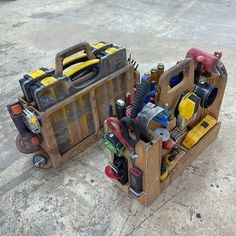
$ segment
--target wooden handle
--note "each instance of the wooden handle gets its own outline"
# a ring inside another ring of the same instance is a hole
[[[88,60],[93,59],[95,59],[95,56],[92,51],[92,47],[86,42],[82,42],[78,44],[77,44],[62,51],[58,53],[57,54],[55,58],[55,74],[58,76],[62,76],[63,74],[63,61],[65,58],[70,56],[83,50],[87,55]]]
[[[160,95],[158,105],[162,106],[168,104],[168,109],[172,109],[179,97],[183,92],[192,91],[193,91],[194,87],[195,87],[194,80],[194,63],[193,59],[189,58],[185,58],[187,59],[181,61],[177,64],[171,68],[165,71],[160,78],[160,80],[158,86],[160,90]],[[178,74],[183,71],[183,78],[181,82],[172,88],[169,87],[169,83],[171,78],[176,75],[178,75]]]

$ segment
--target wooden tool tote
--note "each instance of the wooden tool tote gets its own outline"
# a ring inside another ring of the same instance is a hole
[[[217,95],[212,105],[207,108],[199,106],[199,107],[195,115],[190,119],[185,121],[184,125],[190,131],[206,117],[209,115],[216,120],[216,122],[213,127],[190,148],[186,148],[183,144],[183,140],[186,136],[186,133],[180,140],[175,141],[170,137],[172,144],[178,144],[181,149],[180,150],[175,158],[174,163],[168,166],[168,174],[163,180],[161,177],[161,163],[170,151],[163,148],[163,141],[161,137],[154,134],[154,129],[162,127],[161,124],[152,120],[149,125],[149,133],[152,138],[150,142],[144,142],[143,140],[139,140],[134,149],[136,156],[135,167],[142,171],[142,192],[139,197],[132,193],[130,188],[131,182],[130,175],[130,171],[133,165],[130,150],[126,149],[124,155],[128,162],[128,182],[122,185],[118,178],[112,178],[112,181],[121,189],[144,205],[147,206],[151,204],[182,172],[187,166],[211,144],[218,135],[220,128],[220,121],[218,121],[219,113],[224,93],[227,80],[227,75],[223,75],[212,71],[212,73],[206,73],[201,75],[201,84],[205,81],[218,89]],[[187,56],[185,59],[163,73],[157,86],[159,93],[156,105],[166,107],[173,113],[181,94],[194,91],[196,85],[194,81],[196,70],[195,58]],[[172,134],[173,130],[177,127],[177,117],[172,115],[166,129]],[[182,81],[172,88],[170,88],[170,79],[179,74],[180,73],[184,74],[183,75]],[[114,162],[115,155],[111,152],[110,164]]]
[[[63,94],[68,94],[67,96],[49,107],[45,109],[38,109],[34,103],[30,103],[26,101],[25,97],[19,97],[20,105],[18,101],[17,106],[23,107],[24,111],[29,110],[36,116],[40,123],[40,134],[37,136],[40,137],[40,150],[35,151],[35,156],[40,155],[47,158],[47,164],[42,167],[45,168],[51,166],[55,167],[72,158],[77,155],[88,147],[101,137],[102,133],[103,125],[104,120],[109,116],[109,106],[115,106],[115,101],[120,98],[123,98],[128,91],[132,90],[135,82],[135,77],[138,72],[134,68],[133,64],[126,62],[126,53],[125,48],[114,48],[113,44],[107,43],[108,46],[103,42],[96,44],[106,48],[103,51],[95,45],[94,50],[100,55],[102,59],[96,59],[91,49],[92,48],[88,43],[83,42],[66,49],[56,55],[56,59],[55,72],[54,76],[64,77],[63,66],[63,61],[69,57],[79,52],[84,52],[88,62],[95,60],[95,62],[100,60],[101,64],[96,69],[102,71],[97,77],[94,70],[76,80],[68,80],[69,86],[64,86]],[[22,144],[22,138],[18,135],[17,144],[20,151]],[[53,91],[53,84],[48,86],[49,90],[51,89],[55,97],[56,92]],[[122,55],[118,54],[121,50]],[[31,149],[28,153],[33,152]],[[42,96],[46,95],[42,92]],[[103,76],[105,74],[109,75]]]

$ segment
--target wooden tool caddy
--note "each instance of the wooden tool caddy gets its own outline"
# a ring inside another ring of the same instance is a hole
[[[42,142],[40,146],[41,150],[35,153],[42,154],[48,158],[48,163],[54,167],[55,167],[72,158],[77,155],[100,138],[103,130],[103,121],[109,116],[108,111],[109,104],[111,104],[114,108],[116,100],[125,96],[126,92],[130,91],[133,87],[135,82],[134,77],[135,72],[132,64],[128,64],[125,67],[89,86],[44,111],[40,112],[32,106],[30,106],[25,102],[23,98],[19,98],[25,106],[25,108],[29,108],[35,112],[40,117]],[[74,108],[77,109],[78,116],[73,120],[69,120],[70,109]],[[57,136],[61,130],[63,139],[67,141],[62,145],[60,150],[60,138],[57,139]],[[68,139],[64,138],[68,133]]]
[[[91,73],[82,77],[77,80],[73,80],[70,85],[76,92],[64,99],[56,103],[52,106],[41,111],[37,109],[34,103],[28,103],[24,97],[18,97],[24,109],[28,109],[36,114],[40,122],[40,150],[34,152],[36,156],[43,156],[47,158],[47,164],[42,168],[47,168],[51,165],[55,167],[72,158],[84,150],[100,138],[103,132],[103,122],[109,115],[109,108],[110,104],[115,110],[115,101],[124,97],[127,92],[133,89],[135,83],[135,79],[139,74],[132,63],[127,63],[121,68],[117,65],[109,63],[104,65],[109,72],[110,66],[117,67],[116,71],[92,83],[82,89],[78,89],[82,81],[87,81]],[[63,60],[68,57],[82,51],[86,52],[88,58],[95,58],[88,43],[80,43],[62,51],[56,55],[56,59],[55,74],[63,76]],[[16,143],[20,151],[21,148],[21,140],[19,134]],[[120,64],[121,62],[114,56],[115,63]]]
[[[143,172],[142,184],[143,188],[143,192],[138,198],[130,192],[130,176],[127,184],[123,185],[116,179],[111,180],[121,189],[129,195],[137,199],[142,204],[146,206],[150,205],[182,172],[186,167],[192,163],[195,158],[203,152],[218,135],[220,127],[220,123],[218,120],[219,113],[222,101],[227,80],[219,75],[214,73],[213,72],[209,78],[201,78],[201,80],[207,80],[208,83],[217,87],[218,89],[218,94],[213,104],[209,108],[205,109],[200,107],[194,119],[191,119],[186,122],[186,126],[190,129],[197,124],[208,114],[217,120],[217,124],[201,138],[199,142],[189,150],[185,148],[179,143],[182,149],[177,156],[173,165],[168,167],[169,172],[168,177],[161,181],[160,180],[161,161],[163,156],[169,152],[162,148],[162,141],[160,137],[153,135],[153,129],[160,127],[160,124],[152,121],[149,126],[150,133],[153,137],[151,142],[146,143],[140,140],[135,147],[135,153],[139,156],[135,162],[135,166]],[[161,91],[158,103],[159,106],[167,105],[169,110],[173,109],[180,93],[188,91],[193,91],[194,87],[194,62],[192,58],[187,58],[163,73],[161,77],[158,86],[160,91]],[[171,89],[168,87],[169,81],[172,77],[181,72],[182,70],[184,73],[184,78],[179,84]],[[176,125],[176,118],[174,116],[167,128],[170,132]],[[132,166],[130,155],[127,149],[124,154],[128,161],[128,171]],[[114,159],[114,154],[111,152],[111,163]]]

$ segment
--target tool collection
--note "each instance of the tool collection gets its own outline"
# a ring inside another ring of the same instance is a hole
[[[105,173],[109,177],[124,191],[135,198],[144,205],[150,205],[157,197],[183,170],[190,163],[217,137],[219,130],[220,124],[217,120],[227,78],[227,73],[223,64],[220,60],[222,53],[217,53],[211,55],[200,50],[193,48],[188,51],[185,60],[177,62],[175,66],[167,70],[164,70],[164,65],[160,62],[157,67],[152,68],[149,73],[145,73],[136,84],[134,89],[131,91],[122,99],[117,100],[115,113],[104,121],[105,132],[103,140],[105,145],[111,152],[111,157],[109,165],[105,167]],[[127,165],[118,171],[115,163],[118,156],[122,157],[127,161]],[[126,170],[127,181],[120,181],[121,177],[121,172],[123,176]],[[112,135],[112,140],[108,141],[107,135]]]
[[[75,45],[56,54],[55,67],[51,68],[41,68],[25,75],[19,80],[23,95],[18,101],[8,105],[7,108],[14,123],[19,132],[15,143],[22,153],[35,153],[33,160],[35,167],[41,168],[54,167],[70,159],[82,151],[101,137],[104,145],[111,153],[110,161],[105,168],[105,174],[124,191],[146,206],[152,203],[171,183],[218,135],[220,124],[218,118],[227,80],[227,72],[221,60],[222,53],[216,52],[212,55],[195,48],[190,49],[187,53],[185,59],[177,62],[174,66],[166,70],[164,64],[160,63],[142,76],[137,71],[138,65],[131,57],[127,58],[126,49],[112,43],[101,41],[91,46],[85,42]]]
[[[36,167],[46,168],[52,165],[54,167],[72,158],[102,136],[103,121],[109,116],[108,106],[111,100],[115,101],[120,98],[123,98],[128,91],[132,90],[138,73],[136,63],[131,58],[127,59],[125,48],[109,42],[101,41],[91,46],[86,42],[79,43],[58,53],[55,58],[55,67],[51,68],[41,68],[25,75],[19,81],[23,94],[18,101],[8,105],[7,107],[15,125],[19,132],[16,141],[17,148],[24,153],[34,153],[33,162]],[[110,150],[114,151],[118,157],[121,156],[124,149],[123,145],[114,137],[109,132],[105,138]],[[114,107],[116,103],[110,105]]]

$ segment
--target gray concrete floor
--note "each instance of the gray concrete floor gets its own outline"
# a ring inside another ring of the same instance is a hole
[[[0,235],[198,235],[236,235],[236,168],[235,141],[236,127],[235,123],[236,113],[236,56],[236,0],[220,0],[216,1],[204,0],[155,1],[151,0],[134,1],[72,0],[53,0],[49,1],[37,0],[29,0],[8,1],[0,1],[0,122],[0,152]],[[221,113],[222,126],[220,134],[216,141],[190,166],[183,173],[150,207],[146,208],[116,189],[104,175],[103,170],[108,160],[108,153],[99,141],[76,158],[57,169],[39,170],[32,167],[30,156],[19,153],[15,147],[16,130],[5,109],[6,104],[16,99],[21,93],[18,80],[26,72],[40,67],[53,65],[55,52],[85,40],[91,43],[101,40],[108,40],[126,47],[140,65],[140,71],[143,72],[160,62],[164,63],[168,68],[184,57],[188,49],[194,46],[210,52],[221,50],[224,54],[222,59],[228,70],[229,78]]]

